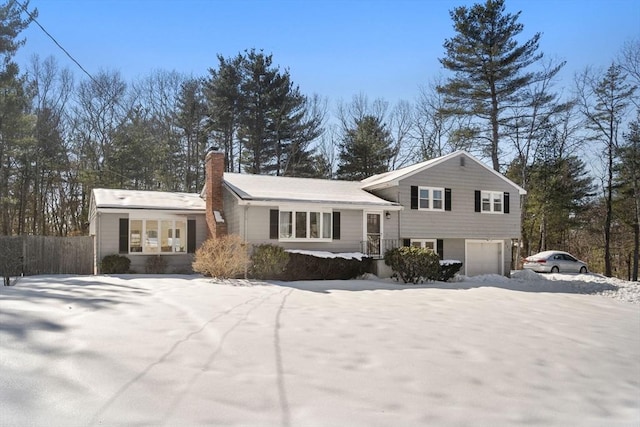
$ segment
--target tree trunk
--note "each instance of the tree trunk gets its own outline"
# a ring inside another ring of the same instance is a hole
[[[491,148],[490,146],[493,169],[498,172],[500,171],[499,159],[498,154],[499,134],[498,111],[498,104],[496,91],[495,84],[491,83],[491,123],[492,129]]]
[[[634,225],[634,242],[633,261],[632,276],[631,280],[638,282],[638,271],[639,257],[640,235],[640,225],[637,221]]]
[[[613,144],[611,141],[608,148],[608,176],[607,189],[606,214],[604,235],[605,243],[605,276],[610,277],[612,276],[611,256],[611,228],[613,208],[612,196],[613,178]]]

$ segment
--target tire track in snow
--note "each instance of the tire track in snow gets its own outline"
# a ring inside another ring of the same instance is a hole
[[[237,328],[241,324],[247,320],[250,314],[258,308],[265,302],[272,297],[284,293],[286,289],[280,291],[272,293],[264,297],[248,311],[244,315],[222,334],[218,345],[216,348],[210,355],[206,362],[199,371],[194,374],[187,383],[185,387],[178,393],[168,406],[168,408],[163,415],[161,423],[158,425],[167,425],[168,421],[178,406],[198,380],[203,372],[207,372],[222,349],[227,336]],[[283,303],[278,312],[278,317],[282,307]],[[288,295],[287,293],[282,301],[284,301]],[[293,290],[292,288],[289,292],[290,294]]]
[[[274,344],[276,367],[278,391],[281,409],[282,419],[282,427],[288,427],[291,425],[290,414],[290,409],[287,397],[284,375],[284,370],[282,356],[280,337],[281,324],[280,319],[287,299],[294,289],[290,289],[288,293],[283,298],[276,315],[274,333]]]
[[[198,329],[189,333],[183,338],[177,341],[163,354],[154,362],[148,365],[145,369],[121,386],[95,413],[90,420],[87,425],[92,426],[102,422],[99,418],[132,386],[149,374],[153,368],[165,362],[177,349],[182,344],[186,342],[196,335],[204,331],[207,326],[213,322],[248,304],[257,299],[261,300],[256,304],[237,322],[228,330],[223,335],[219,345],[213,355],[217,355],[225,337],[243,321],[246,320],[247,316],[268,299],[275,295],[285,291],[278,291],[262,297],[252,297],[243,302],[231,307],[225,311],[216,315],[207,321]],[[209,359],[213,361],[214,357]]]

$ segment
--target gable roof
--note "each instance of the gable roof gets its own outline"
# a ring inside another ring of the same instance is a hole
[[[413,175],[427,170],[448,160],[461,156],[465,156],[512,186],[517,189],[520,195],[526,195],[527,191],[503,175],[491,168],[475,157],[467,152],[462,150],[458,150],[450,154],[432,159],[403,168],[388,172],[371,176],[361,181],[362,188],[368,190],[372,190],[389,187],[398,186],[400,180],[405,179]]]
[[[246,203],[259,204],[266,204],[275,202],[282,203],[319,203],[327,205],[346,205],[361,206],[382,207],[386,209],[401,208],[397,203],[388,201],[374,195],[362,189],[362,184],[357,181],[346,181],[322,179],[288,177],[231,173],[224,173],[224,184],[240,199]]]
[[[132,209],[178,210],[181,211],[205,211],[205,201],[196,193],[184,193],[153,191],[111,189],[103,189],[99,188],[92,191],[92,197],[97,208]]]

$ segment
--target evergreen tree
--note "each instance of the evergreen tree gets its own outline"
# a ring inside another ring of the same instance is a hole
[[[226,59],[218,54],[218,68],[209,70],[210,76],[205,85],[205,93],[209,122],[209,127],[214,143],[223,149],[225,153],[226,170],[240,172],[240,155],[243,146],[237,136],[240,119],[240,113],[243,107],[240,88],[243,78],[241,66],[244,58],[240,54],[233,58]]]
[[[519,44],[517,40],[524,27],[518,20],[520,13],[512,14],[505,13],[504,0],[487,0],[485,4],[476,4],[469,8],[465,6],[459,7],[450,12],[456,35],[444,42],[446,56],[440,59],[441,64],[448,70],[455,73],[445,84],[438,87],[438,91],[444,94],[446,105],[442,113],[455,115],[477,117],[484,126],[479,129],[473,127],[469,128],[475,138],[488,141],[485,147],[496,171],[500,169],[499,157],[500,151],[501,124],[505,110],[517,97],[520,90],[538,77],[535,73],[525,70],[543,56],[537,52],[541,34],[537,33],[523,44]]]
[[[617,155],[619,160],[615,167],[615,183],[617,196],[615,201],[618,214],[624,223],[631,227],[633,231],[633,235],[631,272],[629,280],[638,281],[640,242],[640,113],[637,119],[630,124],[630,130],[624,137],[624,142],[617,151]]]
[[[139,107],[131,112],[131,119],[117,128],[112,138],[112,144],[105,161],[105,168],[107,172],[102,184],[115,188],[139,190],[156,190],[160,186],[156,178],[156,171],[160,168],[162,147],[158,143],[153,136],[154,132],[152,122],[144,117]]]
[[[279,163],[281,166],[280,170],[281,174],[286,176],[309,177],[317,178],[325,176],[326,172],[326,165],[321,164],[323,161],[320,155],[315,154],[315,149],[311,147],[311,143],[319,138],[323,132],[322,125],[324,118],[324,112],[318,95],[304,98],[304,103],[302,106],[303,116],[298,118],[297,123],[292,123],[292,127],[291,140],[287,143],[281,145],[282,153]]]
[[[219,56],[219,68],[211,71],[211,77],[207,84],[207,96],[211,127],[215,141],[221,142],[227,155],[227,168],[231,170],[235,152],[242,154],[238,161],[238,169],[257,174],[291,175],[301,171],[310,171],[310,143],[321,134],[322,116],[316,114],[314,101],[302,95],[298,87],[293,84],[288,70],[282,71],[274,65],[272,56],[251,50],[232,59],[225,59]]]
[[[561,248],[571,251],[571,233],[582,226],[594,189],[591,178],[587,172],[585,163],[577,156],[557,157],[548,151],[530,167],[529,175],[531,184],[529,192],[527,212],[523,220],[523,233],[524,253],[528,254],[555,248]]]
[[[354,180],[361,180],[376,174],[387,172],[389,168],[389,163],[394,154],[392,148],[393,140],[389,131],[378,117],[367,115],[360,119],[356,119],[353,128],[347,130],[340,145],[340,159],[337,173],[339,179]]]
[[[13,60],[13,56],[24,41],[16,38],[37,15],[37,10],[31,11],[27,20],[21,17],[22,10],[28,11],[28,1],[22,4],[10,0],[0,5],[0,233],[6,235],[23,231],[23,225],[17,215],[24,217],[27,191],[23,192],[28,182],[29,174],[26,162],[26,146],[33,133],[34,121],[27,116],[30,97],[25,89],[26,79],[20,76],[19,68]]]
[[[183,142],[181,143],[185,159],[184,188],[186,192],[197,192],[204,185],[204,164],[203,160],[206,150],[207,136],[206,122],[207,108],[203,91],[203,83],[201,79],[190,79],[182,84],[180,93],[177,100],[176,125],[181,129]]]

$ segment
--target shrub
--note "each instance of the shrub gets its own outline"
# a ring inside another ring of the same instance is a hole
[[[129,272],[131,262],[129,258],[122,255],[114,254],[112,255],[108,255],[104,257],[101,262],[101,272],[104,274],[124,274]]]
[[[164,274],[168,265],[167,258],[160,255],[156,255],[147,258],[145,265],[145,272],[149,274]]]
[[[394,272],[406,283],[410,282],[415,284],[427,280],[437,280],[440,275],[440,268],[438,255],[430,249],[410,246],[397,248],[387,251],[384,256],[385,264],[391,267]]]
[[[440,270],[439,281],[443,281],[445,282],[454,277],[460,270],[462,266],[462,263],[458,261],[454,262],[440,263]]]
[[[252,264],[250,273],[252,277],[260,279],[278,279],[282,277],[289,260],[289,254],[280,246],[269,244],[262,244],[253,247],[253,252],[251,256],[251,262]]]
[[[283,279],[292,281],[299,280],[346,280],[355,278],[369,271],[371,264],[371,258],[364,258],[360,260],[354,258],[348,259],[338,257],[334,258],[324,258],[306,254],[294,253],[289,253],[289,261],[285,269]]]
[[[247,246],[238,235],[228,235],[220,238],[211,238],[205,241],[201,247],[196,251],[194,260],[192,264],[193,270],[206,276],[218,278],[232,278],[237,277],[244,273],[249,262],[249,258]]]

